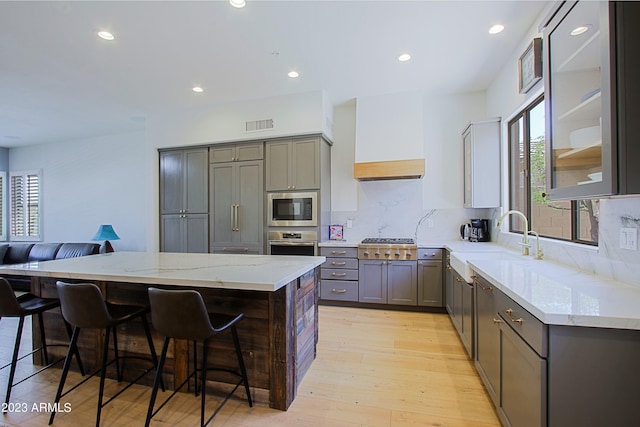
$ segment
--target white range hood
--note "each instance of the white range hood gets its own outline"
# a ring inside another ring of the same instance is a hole
[[[425,172],[424,144],[423,135],[423,102],[421,93],[408,92],[404,93],[358,98],[356,102],[356,126],[354,178],[363,181],[401,179],[419,179],[423,177]]]

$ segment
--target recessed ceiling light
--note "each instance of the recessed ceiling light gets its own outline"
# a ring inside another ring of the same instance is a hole
[[[242,8],[246,6],[246,1],[244,0],[229,0],[229,2],[233,7],[238,8]]]
[[[402,53],[404,54],[399,55],[397,59],[398,59],[398,61],[404,62],[409,60],[411,59],[411,55],[407,53]]]
[[[288,75],[291,78],[295,78],[299,77],[299,73],[296,71],[293,70],[289,72]]]
[[[98,34],[99,37],[105,40],[111,41],[115,39],[115,36],[111,33],[107,31],[99,31]]]
[[[569,33],[573,36],[575,36],[580,35],[588,31],[591,27],[591,25],[583,25],[575,28]]]
[[[201,87],[199,86],[194,86],[192,89],[192,91],[197,93],[201,93],[205,90]]]
[[[504,29],[504,25],[498,24],[496,24],[490,28],[488,32],[491,34],[497,34],[503,31]]]

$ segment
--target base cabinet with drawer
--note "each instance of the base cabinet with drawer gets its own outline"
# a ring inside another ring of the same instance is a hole
[[[419,306],[439,307],[443,307],[444,303],[443,264],[443,249],[437,248],[419,248],[417,265],[418,267],[417,275],[418,283],[418,298],[417,302]]]
[[[476,347],[475,366],[497,410],[498,415],[503,425],[516,427],[611,426],[625,426],[638,425],[640,410],[638,403],[638,385],[640,381],[640,371],[637,367],[640,359],[640,330],[546,324],[538,319],[507,295],[478,274],[475,280],[476,310]],[[589,295],[586,288],[583,298]]]
[[[359,297],[358,286],[359,275],[357,253],[357,248],[353,247],[320,247],[320,255],[326,257],[326,261],[322,264],[320,273],[321,277],[320,286],[320,299],[327,300],[357,302]]]

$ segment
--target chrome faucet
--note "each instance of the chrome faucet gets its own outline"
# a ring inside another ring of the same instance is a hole
[[[497,223],[496,228],[500,229],[502,221],[505,217],[511,214],[516,214],[522,217],[524,224],[524,229],[523,238],[521,244],[523,246],[522,255],[527,257],[529,254],[529,249],[531,246],[529,243],[529,234],[528,221],[525,215],[521,212],[517,210],[509,210],[503,214],[500,218]]]

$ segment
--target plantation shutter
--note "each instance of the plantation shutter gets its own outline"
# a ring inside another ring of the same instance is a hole
[[[40,216],[40,179],[38,173],[30,173],[21,175],[12,175],[10,180],[11,204],[11,237],[38,237],[40,230],[39,222]]]

